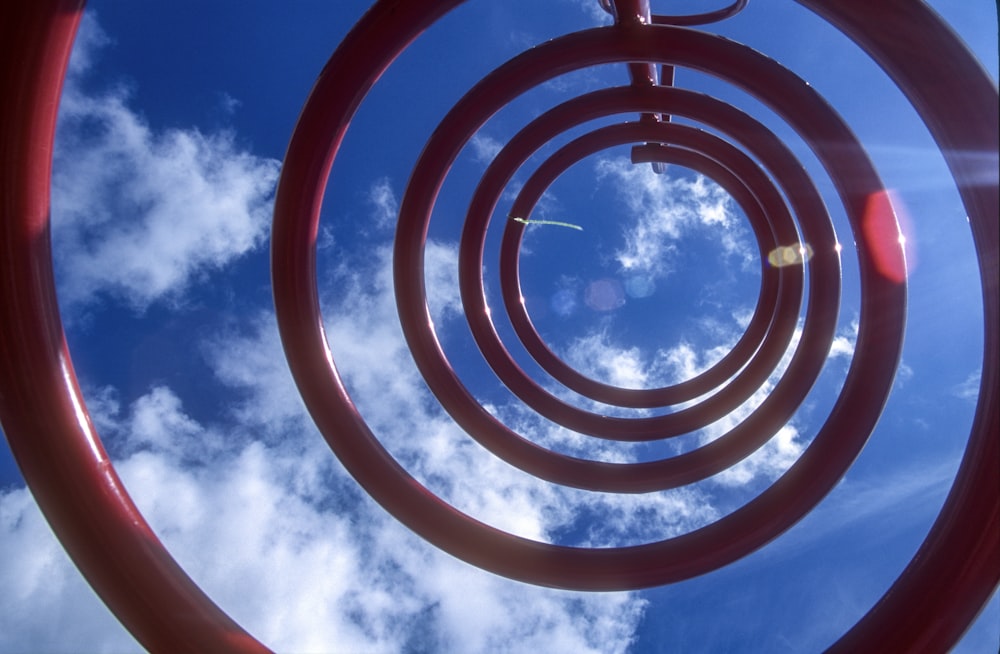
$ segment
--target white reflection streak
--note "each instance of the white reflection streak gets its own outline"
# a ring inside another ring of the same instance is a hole
[[[60,364],[62,376],[65,384],[70,389],[69,393],[77,420],[83,431],[88,445],[96,462],[106,462],[108,458],[101,443],[85,406],[82,402],[81,395],[75,381],[71,366],[65,357],[60,356]]]

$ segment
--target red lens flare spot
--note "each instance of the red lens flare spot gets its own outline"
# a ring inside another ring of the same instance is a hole
[[[900,217],[902,212],[897,211],[901,204],[892,191],[883,190],[872,194],[868,197],[862,223],[863,248],[871,252],[871,257],[878,272],[888,279],[898,283],[904,282],[907,277],[907,265],[904,247],[906,242],[906,237],[900,226]]]

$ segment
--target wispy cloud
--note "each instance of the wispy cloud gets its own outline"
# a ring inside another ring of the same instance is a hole
[[[398,214],[398,201],[388,178],[383,178],[374,183],[369,192],[368,198],[373,210],[373,221],[379,227],[384,228],[394,224]]]
[[[881,537],[888,537],[913,524],[925,521],[938,510],[940,501],[953,478],[958,466],[958,456],[945,460],[912,462],[888,476],[880,476],[875,480],[849,474],[802,524],[777,542],[776,546],[766,554],[770,557],[782,557],[789,548],[797,549],[820,543],[828,536],[849,528],[864,528],[869,523],[877,520]]]
[[[721,187],[699,175],[692,180],[667,174],[658,175],[648,166],[637,166],[624,159],[601,158],[595,165],[599,179],[610,179],[634,221],[625,235],[625,245],[615,252],[615,257],[622,271],[641,272],[662,278],[672,272],[672,263],[680,238],[697,230],[715,239],[725,255],[747,265],[753,260],[749,246],[745,241],[733,200]]]
[[[493,160],[503,147],[503,143],[496,139],[481,132],[477,132],[470,140],[469,145],[471,146],[473,155],[475,160],[481,163],[489,163]]]
[[[610,24],[613,20],[612,16],[603,8],[601,0],[570,0],[571,3],[575,5],[591,19],[597,24]]]
[[[981,370],[977,369],[968,376],[963,382],[952,389],[952,393],[954,396],[964,400],[975,400],[979,395],[981,383]]]

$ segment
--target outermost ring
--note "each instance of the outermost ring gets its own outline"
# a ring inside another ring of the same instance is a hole
[[[35,501],[71,560],[99,597],[140,644],[152,651],[255,652],[270,651],[226,615],[190,578],[168,552],[133,503],[105,451],[84,404],[62,326],[56,294],[49,233],[52,157],[58,106],[72,45],[83,11],[83,0],[36,0],[32,2],[0,3],[0,288],[0,418],[12,452]]]

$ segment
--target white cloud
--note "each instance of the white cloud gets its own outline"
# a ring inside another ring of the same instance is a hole
[[[914,376],[914,370],[906,361],[902,360],[899,363],[896,373],[895,382],[895,388],[903,388]]]
[[[141,310],[157,299],[175,297],[199,275],[216,270],[260,245],[265,238],[279,163],[243,151],[229,132],[204,133],[195,128],[156,130],[129,106],[128,92],[119,89],[88,96],[79,85],[97,47],[106,41],[93,19],[85,20],[61,103],[53,181],[53,236],[61,302],[71,309],[103,293],[119,297]]]
[[[626,652],[646,605],[636,593],[580,594],[526,586],[474,569],[420,541],[367,499],[336,461],[305,415],[284,361],[270,315],[264,315],[243,332],[213,339],[206,350],[217,379],[241,398],[211,423],[198,422],[184,409],[183,390],[158,385],[124,407],[112,388],[95,392],[92,404],[107,441],[122,451],[115,465],[138,506],[179,563],[229,614],[262,641],[280,651],[401,651],[406,649],[475,652],[503,651]],[[341,297],[326,300],[331,316],[327,331],[339,365],[372,426],[413,473],[460,508],[516,533],[541,539],[572,523],[581,493],[523,481],[524,475],[482,451],[445,417],[428,396],[401,339],[391,289],[391,249],[383,248],[365,265],[345,266]],[[138,649],[100,606],[51,536],[24,490],[0,495],[0,543],[7,560],[25,561],[25,565],[5,567],[5,587],[19,590],[0,598],[0,650],[126,651]],[[704,507],[691,493],[656,499],[659,519],[645,521],[675,533]],[[639,515],[618,498],[585,505],[613,517],[602,533],[585,533],[577,538],[612,540],[629,530]],[[427,262],[429,279],[451,279],[455,246],[429,244]],[[456,315],[454,281],[435,286],[434,316],[440,326]]]
[[[979,395],[981,383],[981,370],[977,369],[968,376],[963,382],[952,389],[952,394],[960,399],[969,400],[976,400]],[[909,376],[913,376],[911,370]]]
[[[612,344],[606,331],[591,333],[576,339],[567,347],[568,363],[585,375],[622,388],[643,388],[649,385],[648,366],[644,365],[641,352],[638,347],[620,348]]]
[[[219,96],[219,100],[222,111],[227,115],[231,115],[235,113],[237,109],[239,109],[242,104],[242,102],[238,99],[225,92],[220,92]]]
[[[571,2],[587,15],[589,19],[593,20],[598,24],[609,24],[614,21],[612,15],[603,8],[601,0],[571,0]]]
[[[656,379],[662,380],[661,385],[668,383],[676,383],[693,378],[706,370],[728,353],[735,342],[735,332],[731,331],[724,337],[716,341],[717,345],[703,349],[698,348],[686,341],[681,341],[675,346],[657,351],[652,365]]]
[[[729,352],[739,336],[741,313],[731,315],[732,323],[713,323],[715,346],[699,348],[684,340],[671,347],[650,352],[634,347],[623,347],[616,344],[606,331],[595,332],[575,340],[567,349],[565,358],[575,368],[595,379],[622,386],[636,388],[664,386],[693,378],[709,368]],[[757,486],[757,482],[774,480],[799,458],[804,446],[797,423],[793,420],[784,426],[759,449],[744,460],[712,477],[708,483],[731,489]],[[801,335],[797,329],[789,348],[765,383],[742,404],[728,414],[698,431],[695,436],[698,444],[705,444],[722,436],[742,423],[771,393],[787,366]],[[699,402],[705,398],[697,398],[674,408],[683,408]]]
[[[94,393],[95,420],[109,438],[123,444],[117,468],[147,519],[185,569],[229,614],[267,644],[283,651],[328,651],[332,643],[348,651],[399,651],[409,648],[475,652],[544,650],[555,652],[627,651],[646,603],[635,593],[581,594],[535,588],[486,574],[439,552],[405,530],[363,495],[334,459],[305,414],[280,351],[272,315],[264,313],[243,332],[220,335],[205,348],[218,381],[241,397],[212,424],[199,423],[184,410],[181,390],[159,385],[124,408],[111,388]],[[516,534],[539,539],[562,538],[585,547],[654,541],[688,531],[719,517],[706,493],[696,488],[635,497],[588,493],[541,483],[499,461],[462,433],[428,395],[401,337],[392,291],[391,248],[383,246],[361,261],[344,261],[324,302],[330,348],[360,410],[390,451],[431,490],[468,514]],[[9,571],[9,586],[28,590],[6,597],[0,612],[19,621],[0,625],[12,650],[31,645],[65,647],[64,633],[79,633],[72,646],[119,651],[135,647],[88,595],[92,594],[51,539],[21,490],[0,497],[4,518],[1,540],[11,560],[38,560],[54,578],[44,587],[19,574],[38,576],[37,567]],[[454,245],[430,242],[425,259],[433,320],[441,333],[460,317]],[[611,342],[596,338],[576,344],[617,380],[637,383],[664,372],[662,363],[647,364],[636,351],[615,349]],[[503,404],[495,412],[545,444],[560,440],[564,431]],[[77,603],[95,627],[70,626],[37,638],[54,615],[74,623]],[[578,449],[592,457],[612,448],[578,436]],[[696,368],[715,355],[691,351]],[[783,438],[776,452],[785,455],[790,439]],[[32,606],[29,616],[12,606]],[[750,475],[768,472],[762,463]]]
[[[615,252],[615,258],[623,271],[641,272],[662,278],[672,272],[672,256],[684,236],[698,230],[716,240],[726,258],[734,255],[744,266],[753,262],[750,246],[744,241],[743,232],[732,199],[722,188],[699,175],[691,180],[666,174],[658,175],[648,166],[636,166],[624,159],[601,158],[595,165],[599,180],[610,178],[630,213],[634,222],[625,233],[625,244]]]
[[[105,435],[124,445],[116,467],[141,510],[182,566],[229,614],[268,645],[282,651],[381,651],[416,649],[473,652],[503,651],[626,652],[646,606],[636,593],[582,594],[535,588],[479,571],[434,549],[391,519],[360,491],[330,453],[305,414],[281,354],[272,315],[264,313],[243,332],[220,335],[205,348],[218,381],[239,398],[212,423],[198,422],[185,411],[182,390],[159,385],[123,408],[113,389],[99,390],[92,402]],[[705,491],[695,488],[635,497],[586,493],[538,482],[489,454],[458,429],[429,396],[401,336],[392,292],[391,249],[385,246],[339,268],[324,303],[331,351],[358,407],[388,449],[436,494],[478,519],[529,538],[566,540],[583,546],[604,546],[662,539],[701,526],[719,516]],[[100,607],[46,530],[24,490],[0,495],[0,544],[7,559],[28,562],[4,571],[8,592],[0,601],[0,644],[10,650],[33,648],[120,651],[136,648]],[[454,245],[431,242],[425,258],[433,320],[441,333],[459,316]],[[637,382],[662,372],[633,353],[598,339],[579,344],[620,380]],[[500,405],[495,412],[547,445],[565,432],[513,406]],[[794,447],[794,435],[783,432],[772,452],[746,474],[768,474]],[[600,455],[610,447],[579,436],[580,451]],[[714,355],[691,351],[691,366],[699,367]]]
[[[855,343],[851,341],[847,336],[839,335],[834,338],[831,344],[830,352],[829,356],[833,358],[842,357],[849,357],[853,356]]]
[[[804,449],[798,429],[790,423],[784,426],[759,449],[741,462],[718,474],[714,479],[721,484],[732,487],[744,486],[760,478],[772,480],[784,473],[799,457]],[[745,409],[734,413],[736,424],[750,414],[750,410]],[[727,430],[736,425],[725,421]],[[718,431],[723,431],[719,426]]]
[[[357,406],[382,443],[422,484],[457,508],[482,521],[523,536],[542,540],[573,531],[579,520],[602,514],[601,529],[579,533],[579,543],[621,544],[661,539],[704,524],[714,514],[699,491],[676,491],[629,497],[589,493],[544,483],[517,470],[487,452],[459,428],[428,395],[401,334],[392,291],[391,249],[382,247],[366,265],[344,265],[334,287],[342,290],[343,297],[325,302],[328,338],[336,364]],[[493,407],[492,413],[513,429],[545,447],[602,460],[635,460],[606,442],[571,433],[534,415],[517,401]],[[447,347],[451,321],[462,322],[455,269],[458,254],[454,245],[429,242],[425,260],[433,324]],[[594,360],[606,360],[605,351],[592,344]],[[628,356],[623,354],[620,370],[625,375]]]
[[[804,450],[805,444],[801,438],[800,427],[794,418],[783,426],[759,449],[742,461],[715,476],[713,480],[724,486],[736,488],[748,485],[759,480],[773,481],[794,464]],[[748,418],[769,396],[781,379],[791,360],[801,338],[801,324],[795,331],[788,348],[767,380],[742,404],[730,413],[703,430],[702,442],[712,441],[733,429]],[[717,351],[729,349],[717,347]]]
[[[236,428],[222,440],[212,435],[221,428],[202,426],[186,415],[175,393],[158,387],[132,404],[117,426],[136,450],[116,464],[119,472],[146,518],[184,568],[226,611],[268,645],[282,651],[401,651],[407,648],[473,652],[525,651],[543,643],[547,652],[625,652],[645,603],[630,593],[585,595],[524,586],[477,570],[433,549],[357,493],[344,495],[341,488],[350,482],[315,433],[294,429],[269,445]],[[3,567],[6,592],[0,602],[0,648],[10,652],[31,649],[121,651],[136,649],[107,616],[49,534],[25,490],[0,495],[0,545],[7,560],[18,560],[22,565]],[[473,462],[459,448],[436,453],[432,442],[428,451],[443,459],[427,467],[450,466],[456,494],[466,494],[516,521],[546,521],[532,494],[511,495],[506,478],[494,479],[494,470],[477,471],[492,484],[457,482]]]
[[[475,160],[481,163],[489,163],[493,160],[503,147],[503,143],[494,138],[477,131],[469,141]]]
[[[831,344],[829,358],[837,358],[841,357],[849,359],[853,357],[859,329],[859,321],[854,319],[846,330],[842,330],[836,334]]]
[[[294,428],[301,428],[308,420],[301,398],[288,372],[273,314],[264,312],[248,322],[251,336],[235,330],[224,332],[211,339],[204,349],[217,379],[228,388],[238,391],[243,397],[229,409],[237,422],[250,428],[261,437],[270,440]]]
[[[384,228],[395,224],[398,214],[398,201],[389,181],[388,178],[382,178],[373,185],[369,192],[369,201],[374,209],[373,216],[373,222],[379,227]]]
[[[6,563],[0,567],[0,580],[5,591],[0,596],[0,652],[118,652],[138,650],[131,638],[99,600],[77,571],[53,535],[27,489],[17,489],[0,493],[0,555]]]
[[[83,16],[76,36],[68,70],[69,80],[73,80],[90,70],[93,65],[96,54],[103,48],[113,42],[112,38],[101,28],[95,17],[90,11]]]

